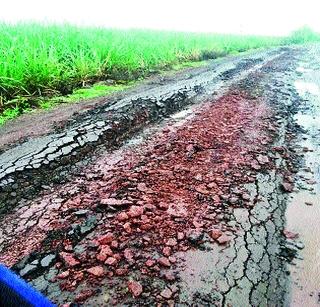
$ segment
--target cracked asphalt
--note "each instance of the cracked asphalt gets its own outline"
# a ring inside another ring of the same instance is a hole
[[[308,190],[307,219],[318,214],[319,190],[313,188],[319,179],[318,162],[319,148],[317,116],[319,101],[320,83],[301,87],[301,83],[318,75],[320,64],[318,45],[261,51],[211,63],[205,68],[195,69],[146,86],[142,90],[92,107],[89,111],[73,116],[58,129],[3,146],[0,158],[0,262],[10,267],[55,303],[62,306],[215,306],[282,306],[301,305],[312,306],[318,303],[318,276],[311,264],[315,258],[318,233],[314,229],[316,222],[305,228],[299,221],[299,217],[306,213],[298,207]],[[311,116],[314,120],[312,127],[307,126]],[[311,239],[307,231],[315,231]]]

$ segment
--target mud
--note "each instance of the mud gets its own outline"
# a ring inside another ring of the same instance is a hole
[[[58,132],[30,139],[4,151],[0,156],[0,213],[10,210],[20,199],[31,198],[45,186],[53,182],[64,182],[80,167],[87,164],[89,154],[97,150],[97,146],[101,144],[104,149],[119,145],[122,141],[148,124],[158,121],[162,118],[190,104],[204,99],[227,84],[227,80],[232,78],[234,74],[248,71],[252,67],[263,61],[261,56],[271,56],[275,51],[267,53],[259,53],[252,55],[249,59],[236,58],[232,61],[213,65],[205,70],[182,77],[178,80],[172,81],[159,86],[144,90],[142,94],[132,94],[119,100],[108,101],[83,114],[70,119]]]
[[[299,76],[306,82],[306,67],[298,67],[302,58],[310,58],[307,49],[299,47],[276,50],[264,55],[250,56],[229,67],[209,68],[203,73],[145,93],[140,97],[124,99],[113,105],[101,106],[77,118],[58,133],[31,140],[23,144],[28,155],[21,159],[34,164],[33,156],[45,144],[45,150],[82,128],[83,136],[93,136],[96,140],[85,140],[81,146],[77,134],[61,144],[52,163],[56,163],[52,172],[50,163],[45,164],[47,155],[39,162],[39,171],[33,170],[32,177],[24,168],[18,171],[16,163],[12,173],[20,172],[26,180],[16,181],[18,190],[27,181],[33,189],[20,196],[9,185],[7,199],[17,198],[10,204],[6,201],[0,220],[0,261],[14,270],[57,304],[77,303],[89,306],[287,306],[291,304],[314,303],[315,293],[310,300],[300,299],[312,288],[317,291],[317,272],[310,269],[317,242],[304,234],[311,232],[311,226],[302,227],[297,216],[315,208],[310,214],[315,214],[316,206],[303,205],[307,210],[295,210],[295,197],[303,198],[300,179],[307,166],[318,172],[317,127],[310,132],[301,126],[301,119],[309,109],[315,110],[299,90],[296,82]],[[2,160],[21,162],[20,151],[13,147],[2,155]],[[297,269],[301,253],[305,253],[305,265],[309,268]],[[302,138],[311,146],[314,151],[305,150]],[[301,296],[296,281],[306,287]],[[8,171],[3,180],[17,177]],[[308,172],[307,189],[314,178]],[[317,89],[309,86],[308,93],[314,95]],[[71,152],[59,153],[74,144]],[[52,184],[53,174],[58,174],[56,184]],[[311,202],[317,199],[317,195],[310,195]],[[49,177],[48,181],[39,174]],[[41,195],[34,194],[42,189]]]

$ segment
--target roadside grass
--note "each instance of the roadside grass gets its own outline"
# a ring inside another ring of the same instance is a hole
[[[107,85],[100,82],[86,88],[75,89],[71,94],[63,96],[45,97],[34,97],[32,100],[32,108],[29,102],[23,108],[19,107],[19,106],[23,100],[23,97],[19,97],[11,101],[16,102],[16,106],[4,110],[2,114],[0,114],[0,126],[10,119],[13,119],[24,113],[34,112],[38,110],[49,110],[55,107],[60,104],[65,103],[74,103],[81,102],[81,100],[87,100],[92,98],[96,98],[106,96],[116,92],[124,90],[129,88],[136,83],[134,82],[128,82],[127,84],[123,85],[118,84],[114,85]]]
[[[27,23],[10,24],[0,23],[0,125],[6,121],[34,108],[48,109],[61,102],[67,102],[105,95],[113,91],[115,86],[120,88],[135,80],[144,78],[152,73],[173,69],[178,69],[196,62],[219,57],[258,48],[276,46],[286,43],[286,38],[279,37],[248,36],[213,34],[172,32],[149,30],[123,30],[86,27],[78,27],[67,24],[61,25],[49,24]],[[302,38],[297,34],[291,43],[295,43]],[[100,81],[110,81],[111,85],[101,85]]]
[[[58,104],[63,103],[70,103],[79,102],[82,100],[87,100],[93,98],[103,97],[118,91],[121,91],[130,87],[130,84],[124,85],[107,85],[100,82],[86,88],[75,89],[72,94],[64,96],[57,96],[50,98],[42,97],[34,100],[38,102],[38,107],[41,109],[50,109]]]

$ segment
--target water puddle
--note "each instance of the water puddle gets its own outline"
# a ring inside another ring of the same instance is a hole
[[[299,144],[303,153],[304,165],[297,174],[299,178],[297,185],[298,191],[294,193],[288,205],[286,215],[287,223],[286,228],[290,231],[299,234],[299,239],[303,242],[305,247],[300,253],[300,259],[295,259],[290,267],[292,282],[291,302],[290,306],[316,306],[320,305],[320,201],[320,88],[319,73],[314,72],[309,69],[305,69],[300,80],[295,82],[296,89],[304,102],[300,105],[300,109],[296,117],[296,121],[305,131]]]
[[[311,71],[311,69],[305,67],[306,63],[300,63],[297,69],[296,68],[297,72],[302,73]]]
[[[183,110],[172,115],[170,117],[174,124],[174,127],[179,127],[183,125],[187,121],[193,118],[195,114],[195,108],[196,107],[192,106],[187,109]]]
[[[171,114],[171,118],[176,119],[183,119],[189,116],[193,113],[191,109],[189,108],[184,110],[183,110],[172,115]]]
[[[314,83],[310,82],[308,82],[297,80],[294,84],[299,94],[300,95],[302,96],[308,93],[309,93],[313,95],[318,95],[320,94],[320,90],[318,85]]]

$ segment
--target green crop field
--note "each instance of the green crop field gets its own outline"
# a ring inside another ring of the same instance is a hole
[[[70,94],[76,89],[105,80],[112,80],[122,86],[129,81],[144,77],[152,71],[167,69],[178,63],[214,58],[228,54],[240,52],[255,48],[280,45],[286,42],[286,38],[276,37],[246,36],[186,33],[144,30],[123,30],[83,27],[77,27],[69,25],[49,25],[30,23],[23,23],[12,25],[1,23],[0,31],[0,124],[10,118],[14,117],[31,108],[39,106],[36,102],[38,97],[53,97]]]

